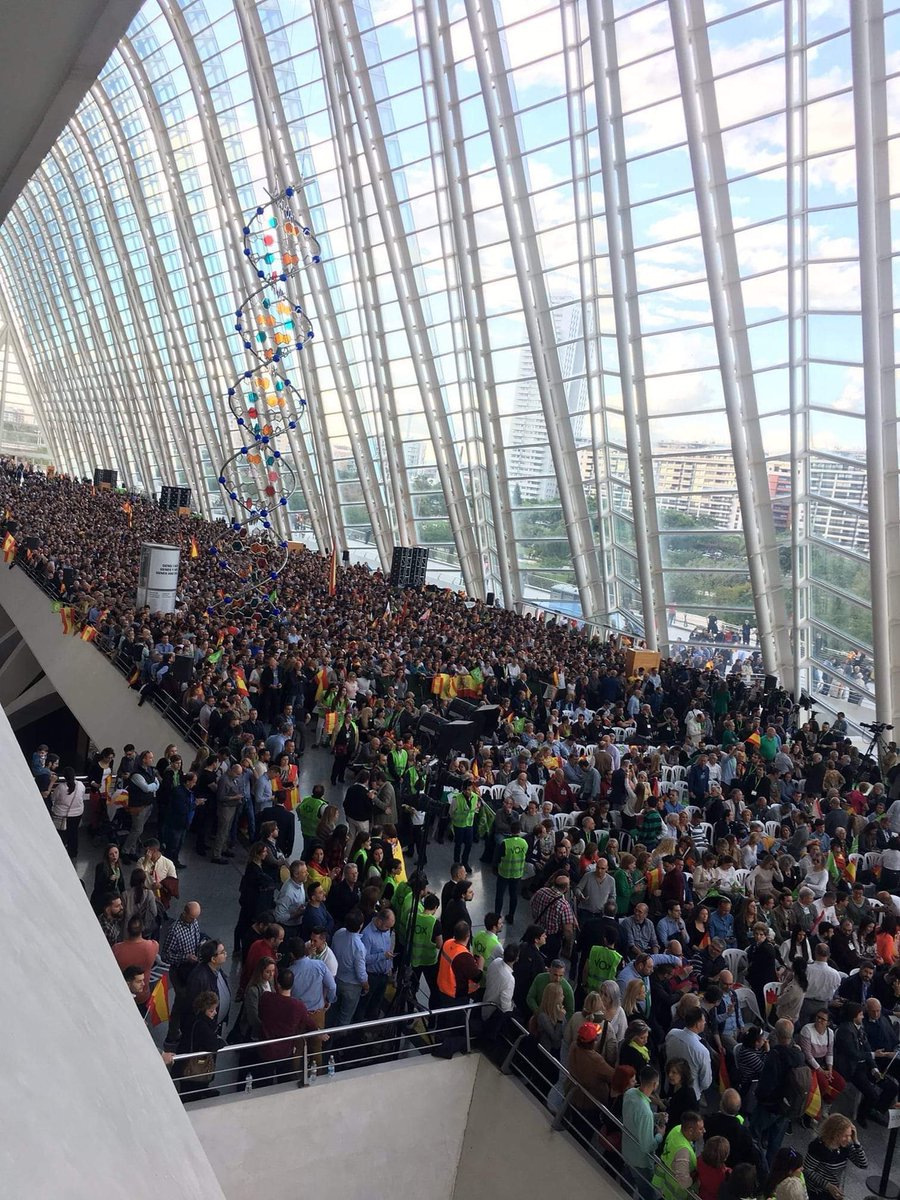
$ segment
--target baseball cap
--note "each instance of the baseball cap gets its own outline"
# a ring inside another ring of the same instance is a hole
[[[577,1035],[577,1041],[582,1044],[589,1045],[596,1041],[600,1033],[600,1029],[597,1024],[590,1022],[585,1022],[579,1027]]]

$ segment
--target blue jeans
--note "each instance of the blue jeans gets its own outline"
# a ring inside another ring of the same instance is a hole
[[[358,983],[346,983],[337,981],[337,1003],[329,1010],[329,1025],[344,1026],[352,1023],[357,1010],[362,992],[362,985]]]
[[[789,1119],[761,1108],[757,1108],[750,1118],[750,1125],[751,1131],[765,1154],[767,1164],[770,1168],[773,1161],[784,1140],[789,1124]]]

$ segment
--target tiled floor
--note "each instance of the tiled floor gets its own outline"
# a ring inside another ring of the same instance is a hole
[[[188,867],[180,873],[182,900],[199,900],[203,909],[202,924],[204,931],[222,939],[230,949],[237,910],[238,889],[244,864],[243,851],[226,866],[216,866],[194,854],[190,845],[181,854]],[[860,1200],[872,1194],[865,1184],[867,1176],[881,1172],[887,1147],[888,1130],[871,1121],[868,1128],[859,1132],[869,1160],[869,1167],[865,1172],[849,1166],[845,1180],[845,1200]],[[326,786],[326,799],[342,809],[344,785],[332,786],[329,782],[331,758],[324,750],[309,749],[305,755],[300,774],[300,794],[308,794],[315,782]],[[476,927],[480,926],[485,912],[493,906],[494,874],[478,862],[480,847],[476,846],[472,855],[474,898],[469,907]],[[438,893],[449,877],[449,867],[452,860],[452,844],[430,844],[426,871],[431,889]],[[78,872],[90,893],[94,866],[103,848],[91,845],[89,837],[84,835],[77,865]],[[796,1123],[787,1141],[803,1150],[813,1134]],[[520,904],[514,931],[519,934],[530,920],[527,902]],[[900,1182],[900,1153],[892,1175]]]

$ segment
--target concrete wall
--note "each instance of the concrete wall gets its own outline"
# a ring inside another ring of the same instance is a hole
[[[126,1195],[130,1200],[221,1200],[222,1193],[158,1053],[139,1016],[16,743],[5,715],[0,711],[0,759],[3,765],[4,801],[0,808],[0,935],[3,959],[0,974],[0,1027],[4,1031],[0,1077],[0,1191],[5,1196],[85,1200]]]
[[[450,1200],[478,1065],[476,1056],[444,1061],[424,1059],[392,1065],[366,1073],[339,1074],[331,1081],[321,1077],[312,1088],[259,1090],[250,1097],[190,1106],[191,1120],[229,1200],[258,1200],[272,1180],[265,1164],[281,1164],[290,1195],[332,1195],[344,1200],[368,1200],[383,1195],[405,1200]],[[291,1149],[302,1146],[300,1157]]]
[[[98,747],[109,745],[119,751],[125,743],[133,742],[139,749],[152,749],[158,756],[171,741],[187,752],[183,737],[148,704],[138,709],[138,695],[127,688],[124,676],[92,645],[73,635],[63,636],[59,615],[52,612],[50,599],[19,569],[2,569],[0,573],[0,602],[57,692]]]
[[[474,1200],[489,1195],[492,1200],[525,1200],[532,1197],[568,1196],[581,1197],[604,1195],[622,1200],[624,1194],[578,1147],[566,1134],[551,1131],[549,1115],[525,1091],[484,1059],[479,1059],[477,1072],[452,1200]]]

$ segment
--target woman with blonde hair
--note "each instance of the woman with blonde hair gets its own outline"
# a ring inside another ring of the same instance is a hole
[[[860,1169],[865,1169],[868,1165],[866,1154],[859,1142],[854,1124],[846,1117],[839,1114],[831,1114],[821,1125],[817,1135],[808,1146],[804,1163],[804,1176],[810,1200],[840,1200],[843,1194],[843,1184],[847,1166],[851,1162]]]
[[[566,1023],[565,995],[562,986],[556,983],[548,983],[541,997],[540,1005],[534,1019],[533,1029],[541,1046],[555,1057],[559,1058],[562,1046]]]
[[[641,1017],[645,1011],[646,1005],[646,993],[644,979],[632,979],[627,983],[622,1000],[622,1008],[626,1017],[630,1021]]]

